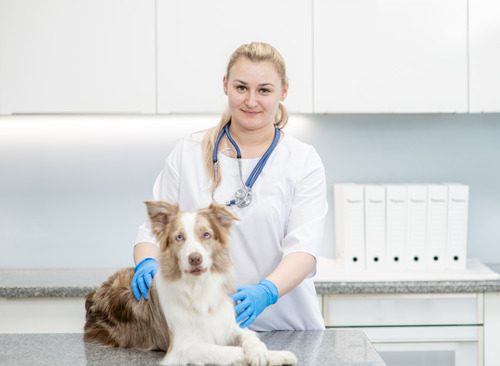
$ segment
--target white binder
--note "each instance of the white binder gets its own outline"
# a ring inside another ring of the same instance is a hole
[[[427,227],[426,267],[430,270],[438,270],[445,269],[446,265],[446,250],[448,238],[447,228],[448,224],[448,187],[443,184],[430,184],[428,187],[428,202]]]
[[[448,229],[446,253],[446,267],[452,269],[465,270],[466,268],[467,234],[468,230],[467,226],[468,220],[469,187],[467,185],[459,184],[448,184]]]
[[[407,240],[408,236],[407,232],[408,222],[408,208],[407,185],[386,185],[386,266],[391,271],[404,271],[406,268],[406,263],[408,259],[406,254]]]
[[[385,217],[385,188],[381,185],[365,185],[364,190],[365,216],[365,233],[366,263],[366,269],[371,270],[381,271],[387,269],[385,265],[386,248]]]
[[[427,186],[423,185],[408,185],[407,188],[408,206],[407,237],[407,248],[406,252],[407,268],[414,271],[425,270],[426,243],[427,217]]]
[[[337,256],[344,259],[346,271],[360,271],[365,269],[365,253],[364,230],[364,209],[363,186],[354,184],[334,184],[335,230]]]

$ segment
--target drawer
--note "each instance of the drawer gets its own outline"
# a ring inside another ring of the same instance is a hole
[[[376,344],[380,343],[384,344],[415,343],[427,342],[432,343],[440,342],[444,343],[449,342],[482,342],[483,336],[483,326],[396,326],[394,327],[364,327],[356,328],[363,331],[372,343]]]
[[[419,365],[434,366],[484,366],[483,341],[483,326],[431,326],[413,327],[377,327],[361,328],[366,334],[388,366],[395,365],[415,366]]]
[[[12,299],[0,298],[0,333],[82,333],[85,322],[85,298],[16,298]]]
[[[477,294],[361,294],[359,295],[324,295],[322,308],[326,326],[376,326],[421,325],[483,325],[483,294]]]

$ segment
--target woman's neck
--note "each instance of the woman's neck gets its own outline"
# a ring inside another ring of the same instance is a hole
[[[235,125],[231,125],[230,130],[230,135],[237,144],[241,152],[243,158],[256,158],[262,156],[272,143],[275,132],[275,126],[271,124],[264,128],[256,130],[244,130]],[[226,147],[232,147],[231,143],[226,138]]]

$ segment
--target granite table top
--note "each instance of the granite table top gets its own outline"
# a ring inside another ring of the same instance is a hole
[[[81,334],[0,334],[0,364],[8,366],[26,366],[30,365],[45,366],[68,366],[88,366],[97,365],[101,366],[116,365],[124,366],[135,365],[157,365],[165,353],[160,352],[147,352],[118,348],[111,348],[84,342]],[[300,366],[330,365],[335,366],[385,366],[384,362],[362,331],[354,329],[328,329],[324,331],[283,331],[258,333],[259,338],[271,349],[278,350],[288,350],[293,352],[298,356]]]
[[[411,272],[369,272],[369,271],[353,273],[343,270],[338,262],[321,257],[318,263],[318,273],[315,279],[316,292],[321,295],[336,294],[406,294],[429,293],[467,293],[500,292],[500,265],[485,265],[477,259],[468,259],[467,268],[463,270],[421,271]]]
[[[314,280],[317,293],[321,295],[336,294],[396,294],[419,293],[467,293],[500,292],[500,265],[492,265],[486,266],[479,262],[472,262],[471,270],[455,273],[428,274],[424,273],[418,275],[398,274],[349,274],[339,271],[330,271],[334,266],[326,260],[319,261],[318,273]],[[96,288],[117,269],[74,269],[0,269],[0,298],[57,297],[84,297],[87,293]]]

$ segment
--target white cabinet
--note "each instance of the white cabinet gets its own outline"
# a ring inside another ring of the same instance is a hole
[[[401,365],[408,366],[483,366],[483,359],[481,354],[482,332],[482,326],[441,326],[436,327],[390,328],[363,328],[366,334],[388,366],[397,366]]]
[[[0,114],[27,113],[155,113],[155,0],[43,0],[0,0]]]
[[[222,88],[222,78],[231,52],[242,43],[264,41],[273,44],[283,55],[288,67],[290,87],[286,105],[292,113],[417,113],[500,112],[500,3],[496,0],[272,0],[255,0],[250,4],[242,0],[220,0],[215,2],[152,0],[42,0],[0,0],[0,114],[37,113],[220,113],[227,102]]]
[[[485,341],[484,352],[485,366],[494,366],[498,365],[500,358],[500,352],[498,340],[500,339],[500,293],[496,292],[494,293],[485,293],[485,309],[484,313],[485,317],[484,324],[484,343]]]
[[[157,5],[158,34],[157,38],[158,90],[158,113],[221,113],[225,106],[225,96],[223,92],[222,81],[230,55],[241,44],[253,41],[262,41],[270,43],[278,49],[285,59],[289,72],[289,93],[285,104],[291,112],[312,112],[312,5],[310,0],[277,0],[273,1],[257,0],[250,2],[239,0],[220,0],[213,2],[190,0],[180,1],[158,0]]]
[[[499,0],[469,0],[469,6],[470,66],[470,112],[500,112],[500,4]]]
[[[366,294],[362,295],[336,295],[326,296],[323,310],[326,326],[401,326],[460,325],[483,324],[483,295],[477,294],[394,294],[377,295]]]
[[[417,112],[467,112],[467,0],[413,0],[409,1],[391,0],[378,1],[368,0],[314,0],[314,112],[350,113]]]
[[[364,331],[376,349],[389,366],[396,365],[483,366],[483,356],[484,295],[479,293],[469,294],[384,294],[324,295],[322,306],[326,327],[355,327]],[[492,362],[485,366],[494,366]]]
[[[50,297],[28,298],[0,298],[0,333],[82,333],[85,322],[85,298],[81,297]]]

